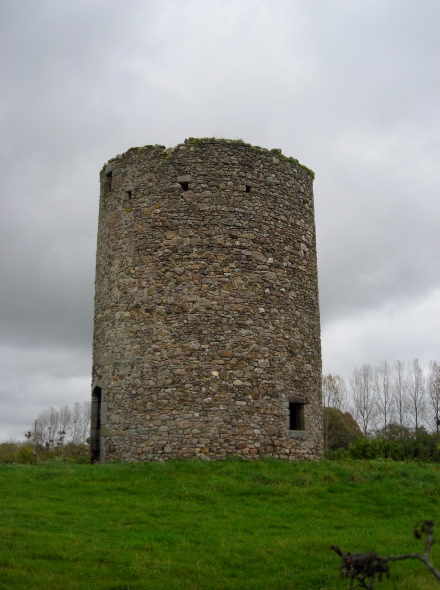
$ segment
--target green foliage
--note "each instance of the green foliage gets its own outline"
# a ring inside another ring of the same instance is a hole
[[[53,462],[58,463],[63,462],[67,463],[86,464],[90,464],[90,450],[88,445],[80,444],[70,442],[63,446],[56,446],[50,449],[38,444],[35,447],[35,453],[33,446],[27,443],[20,443],[11,442],[0,444],[0,464],[17,464],[15,463],[27,464],[36,463],[36,464]]]
[[[211,142],[220,141],[222,140],[218,140],[214,137],[208,137],[198,138],[190,137],[189,139],[188,137],[187,143],[191,145],[195,145],[206,142]]]
[[[288,157],[283,154],[281,149],[280,149],[275,148],[270,151],[276,154],[280,160],[295,164],[307,172],[311,177],[313,180],[315,177],[315,172],[304,165],[302,165],[297,159],[290,157]]]
[[[25,464],[30,464],[34,462],[34,451],[32,445],[25,443],[8,442],[0,444],[0,464],[14,464],[18,463]]]
[[[350,446],[349,451],[349,455],[354,459],[373,459],[384,458],[384,443],[383,439],[377,438],[372,439],[364,438],[363,439],[359,438]]]
[[[325,449],[324,451],[324,455],[325,459],[332,461],[336,461],[349,459],[351,457],[350,456],[347,449],[345,448],[339,448],[335,449]]]
[[[358,425],[349,412],[344,413],[336,408],[328,407],[323,407],[323,414],[325,448],[330,450],[343,449],[347,449],[349,445],[355,442],[358,437],[362,438],[363,435]]]
[[[408,532],[418,520],[439,517],[440,468],[435,465],[396,463],[389,461],[291,463],[287,461],[252,461],[227,460],[222,462],[172,461],[166,463],[90,465],[0,465],[0,495],[2,502],[0,529],[0,588],[55,589],[106,589],[273,590],[347,589],[347,583],[337,576],[338,557],[328,549],[333,543],[356,552],[374,549],[382,554],[401,553],[418,549],[418,545],[410,546]],[[392,582],[380,585],[385,590],[393,588],[426,590],[432,588],[432,575],[421,565],[405,562],[394,566]],[[440,563],[440,547],[433,546],[432,562]]]
[[[412,432],[407,428],[402,429],[391,425],[388,430],[390,436],[386,437],[387,432],[382,432],[382,435],[375,438],[366,439],[357,439],[349,448],[349,455],[355,459],[377,459],[381,458],[397,460],[410,460],[431,461],[436,462],[440,461],[440,434],[429,434],[424,428],[420,428],[417,432]]]
[[[34,454],[33,448],[30,444],[25,444],[20,446],[18,450],[17,457],[18,463],[26,464],[30,464],[33,462]]]
[[[408,439],[412,437],[412,432],[410,428],[400,425],[396,423],[389,423],[386,428],[379,431],[378,435],[386,440],[397,441],[403,441]]]
[[[0,443],[0,463],[7,464],[13,464],[18,462],[18,453],[19,447],[16,443],[10,442],[5,443]]]
[[[64,447],[64,456],[68,462],[72,463],[81,464],[90,464],[90,449],[88,445],[80,444],[69,442]]]

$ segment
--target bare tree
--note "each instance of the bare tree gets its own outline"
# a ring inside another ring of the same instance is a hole
[[[84,401],[81,405],[81,416],[79,432],[80,440],[84,445],[90,436],[91,409],[91,401]]]
[[[392,379],[390,366],[386,361],[382,361],[379,366],[374,369],[374,392],[378,418],[380,419],[381,427],[385,429],[391,420],[392,414]]]
[[[72,411],[70,407],[66,405],[61,407],[58,411],[59,415],[59,430],[64,433],[63,441],[64,440],[66,441],[72,438],[74,428],[72,416]]]
[[[324,407],[332,407],[342,411],[346,411],[347,401],[347,388],[344,379],[339,375],[328,374],[328,375],[322,377],[322,399]]]
[[[82,407],[80,403],[76,402],[71,409],[72,421],[73,423],[72,442],[77,444],[81,441],[82,443],[80,433],[81,435],[82,410]]]
[[[435,361],[430,361],[430,370],[428,384],[428,391],[429,407],[432,412],[434,421],[434,428],[435,432],[439,433],[440,427],[440,365]]]
[[[393,375],[393,400],[398,422],[401,428],[408,426],[406,418],[408,407],[408,380],[405,362],[397,360],[395,364]]]
[[[37,418],[37,441],[50,448],[56,443],[60,443],[60,438],[62,437],[63,444],[70,442],[78,444],[85,444],[90,434],[90,402],[86,401],[82,403],[76,403],[72,406],[63,406],[57,410],[52,407],[40,412]]]
[[[373,425],[376,409],[374,397],[374,385],[373,370],[370,364],[363,364],[361,369],[356,368],[351,381],[351,386],[353,394],[353,401],[356,420],[359,424],[365,437]]]
[[[38,438],[41,444],[45,445],[49,447],[53,444],[56,434],[59,429],[59,415],[58,411],[51,407],[39,413],[37,420],[37,427],[39,435]]]
[[[344,379],[341,376],[329,374],[322,377],[322,400],[324,408],[334,408],[342,412],[346,409],[347,403],[347,390]],[[336,426],[331,419],[331,412],[324,410],[323,413],[323,420],[324,442],[325,449],[328,449],[330,445],[330,441],[334,435]]]
[[[424,382],[425,380],[423,371],[417,358],[416,358],[409,362],[408,379],[408,393],[410,402],[409,407],[413,418],[415,430],[417,432],[424,417],[425,409],[425,391]]]

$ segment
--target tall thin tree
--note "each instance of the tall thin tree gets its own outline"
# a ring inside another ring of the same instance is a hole
[[[440,365],[435,361],[430,361],[430,370],[428,382],[428,396],[431,419],[431,423],[434,427],[435,432],[439,433],[440,429]]]
[[[382,361],[379,366],[374,368],[374,388],[375,400],[380,427],[385,430],[390,422],[392,413],[392,387],[391,368],[387,361]]]
[[[415,430],[417,433],[424,417],[425,411],[425,391],[424,382],[425,380],[422,368],[417,358],[416,358],[409,362],[408,379],[408,392],[410,403],[409,407],[413,418]]]
[[[346,411],[347,401],[347,388],[344,379],[339,375],[328,374],[322,377],[322,399],[324,407],[332,407],[342,411]]]
[[[407,416],[408,406],[408,380],[406,366],[405,362],[399,360],[395,362],[393,374],[393,401],[399,425],[401,429],[408,426]]]
[[[353,394],[353,402],[355,410],[355,417],[360,426],[363,433],[366,436],[372,427],[375,416],[376,407],[374,397],[374,387],[373,370],[370,364],[363,364],[360,369],[356,368],[351,381],[351,386]]]

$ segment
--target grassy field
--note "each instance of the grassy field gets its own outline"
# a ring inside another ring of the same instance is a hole
[[[20,466],[0,466],[0,589],[7,589],[171,589],[236,589],[263,590],[348,589],[350,583],[338,577],[339,558],[328,548],[337,543],[343,550],[360,551],[375,550],[382,556],[422,550],[423,544],[412,536],[413,525],[430,517],[440,522],[440,466],[379,461],[353,462],[292,463],[271,461],[227,462],[172,462],[160,464],[88,466],[84,465]],[[378,585],[378,589],[431,590],[438,585],[431,574],[417,561],[392,564],[392,579]],[[440,567],[440,546],[440,542],[432,551],[432,561]]]

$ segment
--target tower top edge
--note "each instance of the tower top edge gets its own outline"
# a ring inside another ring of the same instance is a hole
[[[120,154],[104,163],[100,173],[103,174],[106,168],[110,165],[115,164],[125,156],[131,154],[146,152],[157,152],[158,156],[164,157],[168,157],[177,150],[182,150],[214,144],[240,148],[246,148],[264,154],[270,154],[282,161],[298,166],[310,176],[312,180],[316,177],[314,171],[302,164],[296,158],[285,156],[280,148],[275,148],[269,149],[247,143],[241,139],[230,139],[210,137],[197,138],[189,137],[184,142],[168,148],[159,144],[151,144],[139,147],[133,147]]]

